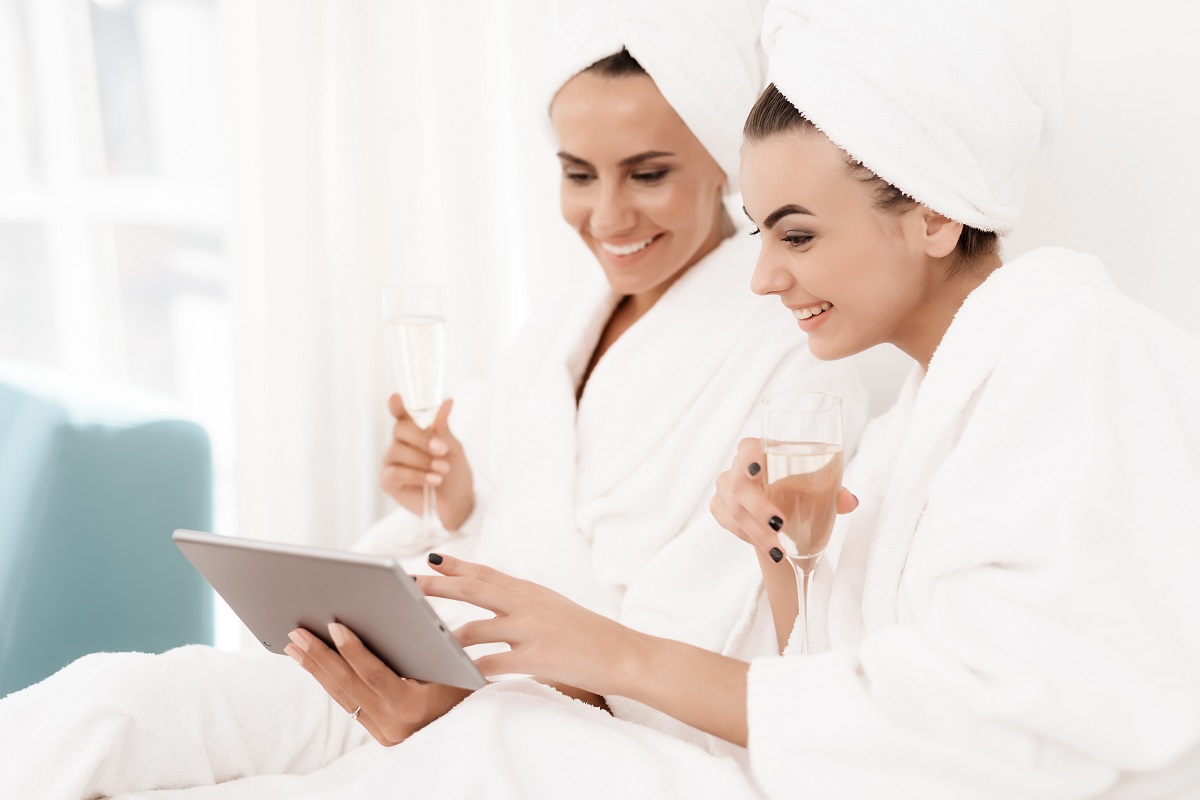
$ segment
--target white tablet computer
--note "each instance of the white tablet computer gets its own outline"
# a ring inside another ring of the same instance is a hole
[[[487,683],[461,646],[438,617],[412,579],[393,559],[381,556],[298,546],[177,529],[172,536],[178,547],[268,651],[281,654],[289,642],[288,633],[298,627],[306,628],[333,648],[326,625],[336,620],[353,630],[374,654],[401,676],[471,689],[481,688]]]

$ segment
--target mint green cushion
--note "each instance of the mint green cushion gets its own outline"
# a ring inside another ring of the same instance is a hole
[[[162,397],[126,386],[77,381],[53,370],[0,361],[0,697],[38,681],[80,656],[91,652],[130,650],[158,652],[186,643],[213,642],[212,592],[173,544],[170,536],[175,528],[212,530],[212,462],[208,434]]]

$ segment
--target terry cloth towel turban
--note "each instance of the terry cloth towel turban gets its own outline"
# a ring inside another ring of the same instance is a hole
[[[965,225],[1002,234],[1010,232],[1017,220],[1024,191],[1024,168],[1031,157],[1054,136],[1061,122],[1063,77],[1067,51],[1066,9],[1050,0],[771,0],[764,14],[763,43],[768,55],[768,78],[795,107],[854,159],[925,206]]]
[[[552,99],[566,82],[591,65],[626,48],[656,83],[660,92],[727,175],[726,192],[736,192],[742,123],[764,85],[765,58],[760,45],[762,0],[569,0],[558,4],[557,34],[552,53],[548,97]]]

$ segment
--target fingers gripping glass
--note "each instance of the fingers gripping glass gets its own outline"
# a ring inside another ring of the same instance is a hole
[[[435,285],[387,287],[382,296],[383,318],[396,385],[407,411],[417,425],[426,429],[431,426],[445,397],[445,384],[447,365],[447,321],[442,287]],[[419,539],[412,544],[412,551],[417,552],[436,546],[451,537],[438,518],[436,493],[433,487],[426,482],[423,487],[423,512]]]
[[[806,390],[790,390],[770,395],[763,400],[762,444],[765,464],[763,477],[765,490],[770,500],[782,511],[784,522],[778,534],[779,546],[795,570],[798,600],[799,646],[801,654],[809,650],[808,594],[813,572],[829,541],[836,515],[836,504],[843,477],[843,446],[841,400],[836,395]]]

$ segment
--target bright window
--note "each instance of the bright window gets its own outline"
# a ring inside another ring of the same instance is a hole
[[[0,0],[0,356],[57,366],[77,374],[125,381],[177,397],[209,431],[214,448],[217,530],[233,532],[233,375],[227,246],[226,135],[216,0]],[[218,639],[238,635],[218,614]]]

